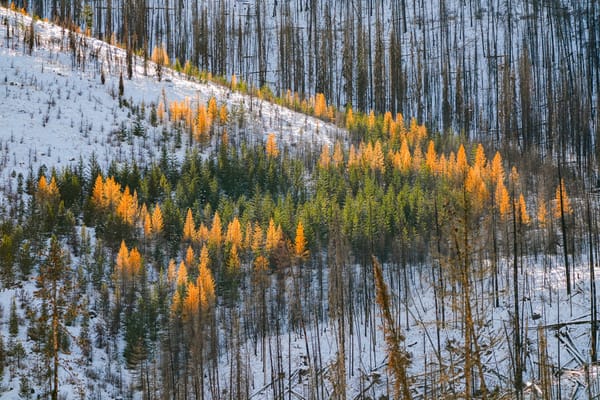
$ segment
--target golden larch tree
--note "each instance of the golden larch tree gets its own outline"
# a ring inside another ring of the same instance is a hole
[[[305,236],[304,227],[302,221],[299,221],[297,225],[295,236],[294,247],[294,254],[297,258],[301,259],[305,259],[308,255],[307,240]]]
[[[541,198],[538,205],[537,216],[537,220],[540,227],[541,228],[546,228],[546,227],[548,223],[548,213],[546,205],[546,202],[542,199]]]
[[[522,193],[519,196],[519,200],[518,206],[521,224],[528,225],[531,221],[530,217],[527,211],[525,199]]]
[[[189,245],[186,251],[185,258],[184,260],[187,267],[190,267],[195,264],[195,256],[193,248]]]
[[[367,124],[368,128],[370,131],[374,131],[375,129],[376,123],[376,119],[374,110],[371,109],[369,115],[368,114]]]
[[[334,147],[333,159],[332,159],[334,167],[338,167],[343,166],[344,160],[344,155],[341,143],[337,140]]]
[[[319,159],[318,165],[323,169],[327,169],[329,166],[331,162],[330,152],[328,144],[324,143],[322,147],[322,150]]]
[[[350,130],[354,128],[355,122],[355,121],[352,109],[351,107],[348,107],[346,113],[346,124],[345,122],[346,129]]]
[[[425,164],[427,169],[429,173],[434,174],[436,173],[437,161],[437,154],[435,149],[435,145],[433,140],[429,140],[428,146],[425,157]]]
[[[98,208],[104,208],[108,206],[108,203],[104,195],[105,192],[104,187],[104,180],[100,174],[96,177],[92,192],[92,201],[94,206]]]
[[[219,113],[219,121],[220,125],[226,125],[229,119],[228,114],[227,106],[223,104],[220,108]]]
[[[186,296],[183,302],[183,318],[188,321],[194,317],[198,312],[200,304],[200,290],[194,282],[191,281],[187,283],[186,292]]]
[[[561,180],[555,191],[554,218],[561,218],[561,211],[566,215],[572,214],[573,210],[571,206],[571,202],[566,191],[564,180]]]
[[[167,281],[169,285],[173,285],[177,276],[177,270],[176,264],[174,259],[170,259],[169,263],[167,267]]]
[[[180,263],[177,271],[176,284],[177,287],[187,286],[188,276],[187,268],[183,260]]]
[[[314,113],[315,117],[319,118],[327,116],[327,105],[325,95],[321,93],[317,93],[315,97],[314,106]]]
[[[221,247],[222,241],[222,225],[219,213],[216,211],[213,217],[211,228],[209,235],[208,242],[209,246]]]
[[[412,159],[406,138],[404,138],[401,143],[399,154],[399,168],[402,173],[407,173],[410,169],[412,163]]]
[[[136,199],[132,196],[130,192],[129,187],[126,187],[120,199],[117,209],[117,214],[123,221],[129,225],[134,225],[137,209],[137,204]]]
[[[208,104],[208,115],[209,117],[212,121],[216,121],[218,116],[219,110],[217,105],[216,98],[213,96],[209,99]]]
[[[238,247],[242,245],[242,236],[241,225],[237,216],[228,224],[226,236],[226,241],[234,246]]]
[[[164,226],[162,212],[159,204],[156,204],[152,213],[152,217],[151,218],[153,234],[156,235],[162,232]]]
[[[208,306],[214,304],[215,296],[215,283],[212,274],[211,270],[209,268],[209,262],[210,262],[208,250],[204,245],[201,251],[199,267],[199,272],[197,280],[197,285],[200,290],[200,298],[202,306]]]
[[[263,231],[258,222],[257,221],[254,225],[251,247],[252,251],[256,254],[259,254],[263,247],[264,243],[264,238]]]
[[[370,166],[372,170],[381,172],[383,173],[385,169],[385,156],[384,156],[381,142],[378,139],[373,147],[372,157],[370,162]]]
[[[211,122],[205,106],[201,104],[198,108],[196,118],[196,122],[194,134],[196,141],[200,142],[204,142],[208,139]]]
[[[266,236],[266,240],[265,247],[266,251],[269,252],[273,251],[277,246],[278,242],[277,231],[273,218],[270,218]]]
[[[270,133],[267,138],[265,150],[268,157],[275,158],[279,155],[279,150],[277,145],[276,138],[274,133]]]
[[[510,197],[508,191],[505,186],[503,181],[499,180],[496,185],[495,198],[495,203],[498,209],[500,216],[502,220],[507,220],[508,216],[510,215],[511,209]]]
[[[184,223],[183,232],[183,240],[186,241],[192,242],[195,240],[196,236],[196,232],[195,225],[192,212],[190,208],[188,208],[185,221]]]

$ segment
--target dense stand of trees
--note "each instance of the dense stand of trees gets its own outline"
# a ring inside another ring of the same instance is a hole
[[[272,398],[291,397],[294,379],[304,383],[304,398],[346,398],[348,381],[362,369],[360,396],[373,395],[378,364],[389,364],[387,393],[408,399],[417,392],[426,398],[524,396],[525,378],[535,380],[548,398],[561,396],[552,384],[544,327],[535,338],[524,327],[534,312],[522,305],[533,289],[528,271],[534,260],[561,256],[566,295],[571,296],[577,281],[573,268],[585,260],[594,276],[598,236],[596,182],[596,50],[597,5],[581,1],[569,8],[535,2],[524,6],[528,17],[518,23],[507,4],[490,1],[485,11],[469,3],[455,13],[445,1],[435,11],[425,2],[358,2],[333,2],[331,11],[318,1],[286,2],[282,5],[259,2],[236,16],[225,0],[197,9],[166,1],[163,8],[135,2],[96,4],[84,25],[98,35],[122,43],[127,52],[127,75],[131,78],[134,53],[153,60],[158,80],[171,60],[186,60],[185,73],[200,68],[222,76],[235,72],[231,88],[254,84],[260,97],[273,98],[265,83],[281,94],[277,101],[348,128],[345,139],[318,149],[295,150],[279,145],[277,135],[269,134],[264,144],[229,138],[227,130],[244,122],[230,120],[229,110],[212,98],[205,104],[159,99],[146,115],[119,95],[119,103],[138,115],[138,124],[122,136],[145,136],[145,126],[163,126],[162,158],[146,164],[113,162],[105,171],[94,160],[51,172],[44,168],[17,177],[18,187],[6,189],[7,204],[0,227],[0,280],[8,288],[35,273],[41,284],[39,308],[20,300],[27,313],[28,335],[36,342],[37,382],[49,382],[48,395],[58,398],[61,355],[69,351],[68,325],[82,324],[78,344],[92,358],[88,308],[99,314],[93,345],[126,362],[145,398],[247,398],[258,390],[253,381],[260,373]],[[417,293],[432,292],[437,322],[423,340],[418,373],[413,370],[401,334],[420,322]],[[66,3],[36,3],[32,6],[63,24],[82,16]],[[485,315],[507,301],[511,311],[502,336],[493,336]],[[324,366],[320,333],[325,324],[335,329],[336,360]],[[304,365],[285,364],[284,355],[295,334],[305,340]],[[590,278],[590,360],[597,358],[595,282]],[[10,340],[8,355],[13,370],[27,355],[17,341]],[[457,45],[468,27],[488,33],[477,36],[474,48]],[[376,330],[382,320],[388,361],[378,359]],[[180,147],[183,141],[189,150],[181,163],[169,158],[166,145]],[[493,345],[509,354],[506,360],[491,360],[485,352]],[[16,337],[23,322],[10,310],[10,334]],[[429,130],[412,118],[415,114],[437,129]],[[485,65],[484,87],[478,87],[480,66]],[[263,363],[260,369],[248,362],[252,353]],[[552,299],[552,287],[544,281],[541,286]],[[448,330],[460,331],[460,337],[447,338]],[[251,56],[238,52],[242,47],[256,52]],[[494,38],[503,31],[504,44]]]
[[[575,160],[584,169],[598,153],[598,103],[600,52],[598,33],[600,10],[596,1],[538,1],[430,2],[422,0],[286,1],[254,1],[218,0],[206,2],[172,1],[95,0],[85,4],[64,0],[37,0],[30,3],[14,2],[18,8],[25,6],[33,13],[69,26],[78,26],[105,40],[120,44],[131,54],[136,52],[148,60],[154,48],[165,48],[165,58],[209,72],[216,76],[237,76],[259,89],[267,84],[274,93],[283,96],[289,90],[303,98],[323,93],[330,104],[340,108],[349,104],[363,112],[401,112],[407,118],[414,117],[436,130],[452,130],[498,146],[513,145],[523,153],[531,151]]]
[[[396,115],[346,115],[352,140],[305,153],[302,159],[269,134],[265,143],[231,145],[226,117],[219,123],[219,108],[212,98],[206,111],[191,112],[186,101],[157,107],[157,113],[145,116],[148,126],[154,118],[173,130],[166,135],[175,141],[179,129],[190,131],[189,151],[180,163],[165,157],[154,164],[115,164],[104,172],[94,160],[58,171],[41,169],[19,179],[2,224],[2,284],[8,287],[38,271],[47,308],[33,312],[28,325],[52,373],[36,379],[51,379],[51,394],[57,393],[56,372],[69,343],[61,338],[66,325],[86,321],[81,295],[87,293],[102,321],[95,324],[95,346],[117,354],[135,375],[144,398],[218,398],[227,393],[232,398],[247,398],[258,389],[253,384],[256,374],[263,376],[272,397],[285,398],[298,367],[284,364],[285,335],[302,335],[306,343],[306,378],[306,396],[323,399],[330,387],[336,398],[345,398],[348,382],[358,362],[376,368],[375,334],[380,306],[390,365],[390,393],[406,398],[419,391],[429,398],[448,391],[468,398],[476,394],[523,393],[525,376],[541,380],[547,370],[533,371],[526,367],[533,356],[523,348],[532,338],[521,328],[526,314],[520,301],[531,287],[521,276],[531,258],[562,253],[573,268],[585,247],[594,261],[599,203],[581,188],[572,167],[563,169],[560,183],[535,178],[540,171],[557,168],[548,162],[525,174],[507,164],[499,153],[491,154],[480,144],[461,143],[452,135],[429,135],[425,127]],[[439,323],[421,356],[428,361],[417,377],[403,348],[401,331],[412,329],[412,293],[429,287],[433,292]],[[483,358],[485,310],[511,298],[514,308],[502,346],[511,356],[504,366],[511,372],[500,379],[486,372],[498,366]],[[318,331],[324,323],[335,329],[336,356],[331,380],[324,378]],[[196,150],[201,118],[217,118],[206,130],[206,141],[215,144],[207,158]],[[446,329],[458,329],[464,336],[450,346],[442,342]],[[367,354],[355,353],[356,342],[369,338],[375,342]],[[263,363],[260,372],[248,363],[248,353],[258,354]],[[569,268],[561,271],[569,290],[574,278]],[[95,246],[90,245],[87,229],[95,230]],[[587,198],[587,211],[573,205]],[[67,252],[77,256],[77,265],[64,256]],[[89,331],[80,342],[90,347]],[[59,306],[69,299],[72,310]],[[78,228],[78,219],[90,228]],[[37,261],[34,254],[48,254]],[[550,380],[544,390],[553,391]]]

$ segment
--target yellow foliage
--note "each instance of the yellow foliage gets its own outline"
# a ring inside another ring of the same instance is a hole
[[[359,158],[357,154],[355,149],[354,144],[351,144],[349,151],[348,160],[348,167],[351,167],[359,165],[358,164]]]
[[[384,172],[385,166],[385,159],[382,148],[381,142],[377,139],[373,148],[372,155],[370,162],[371,169],[377,171]]]
[[[531,221],[530,217],[527,211],[526,206],[525,200],[523,194],[520,194],[519,199],[519,206],[520,220],[522,224],[528,225]]]
[[[368,121],[367,125],[369,130],[372,131],[375,129],[376,121],[376,119],[375,114],[373,110],[371,110],[368,117]]]
[[[502,220],[506,220],[511,212],[510,197],[508,191],[502,181],[498,181],[496,187],[495,200]]]
[[[226,241],[234,246],[238,247],[242,245],[242,236],[241,225],[238,218],[234,216],[234,218],[228,225],[226,236]]]
[[[246,249],[250,249],[252,248],[253,238],[253,231],[252,224],[249,220],[246,225],[245,231],[244,244],[244,248]]]
[[[318,164],[322,169],[326,169],[329,167],[331,160],[330,156],[329,145],[325,143],[324,143],[322,147],[321,155],[320,155]]]
[[[116,211],[118,216],[126,223],[130,225],[134,224],[137,211],[137,193],[134,192],[133,197],[130,193],[129,187],[126,187],[124,193],[120,196],[120,200]]]
[[[210,234],[209,230],[205,224],[201,223],[201,224],[196,232],[195,241],[199,243],[204,243],[208,241]]]
[[[269,221],[269,225],[267,230],[266,239],[266,243],[265,247],[267,252],[269,252],[273,250],[277,246],[276,229],[273,219],[271,218]]]
[[[176,265],[174,259],[170,259],[167,269],[167,281],[170,285],[171,284],[175,282],[176,274]]]
[[[128,250],[124,240],[121,241],[121,242],[119,251],[116,258],[116,264],[115,268],[118,273],[122,274],[127,271],[128,267],[129,257],[129,250]]]
[[[347,108],[346,117],[346,129],[350,130],[351,129],[353,128],[355,124],[355,120],[353,114],[352,108],[350,107]]]
[[[203,142],[207,140],[209,135],[209,131],[211,126],[211,122],[206,108],[203,104],[198,107],[196,118],[195,132],[194,136],[197,142]]]
[[[417,173],[422,170],[423,159],[423,155],[420,146],[416,146],[413,152],[412,163],[412,168],[415,173]]]
[[[301,259],[308,257],[307,243],[302,222],[303,221],[299,221],[296,230],[294,248],[295,256]]]
[[[215,283],[211,272],[208,266],[210,261],[207,248],[208,247],[204,246],[201,251],[199,269],[199,274],[197,280],[197,285],[200,290],[200,299],[202,306],[206,307],[206,306],[214,304],[215,296]]]
[[[465,183],[465,187],[467,191],[471,196],[473,200],[474,204],[472,205],[479,207],[483,206],[488,196],[488,191],[482,176],[481,175],[481,169],[476,166],[469,168],[469,170]]]
[[[276,158],[279,154],[278,146],[277,146],[275,134],[274,133],[270,133],[267,138],[266,146],[265,150],[268,157]]]
[[[505,175],[504,169],[502,163],[502,158],[499,152],[496,152],[491,164],[490,169],[489,175],[492,182],[504,181]]]
[[[163,46],[159,46],[161,47],[155,46],[152,52],[151,61],[157,64],[157,65],[166,66],[170,64],[170,61],[167,53]]]
[[[185,263],[187,267],[191,267],[194,263],[195,256],[194,251],[190,245],[187,249],[186,251],[185,258]]]
[[[485,154],[484,148],[483,148],[482,144],[478,144],[475,154],[473,165],[473,167],[477,168],[481,173],[483,178],[484,176],[484,172],[486,167],[487,161]]]
[[[152,227],[152,219],[150,214],[146,212],[144,215],[144,224],[143,228],[144,234],[145,237],[149,237],[151,236],[153,232]]]
[[[99,174],[96,178],[92,192],[92,199],[94,206],[99,208],[103,208],[108,206],[108,202],[104,195],[105,192],[104,187],[103,177]]]
[[[425,164],[429,172],[433,174],[436,173],[437,165],[437,156],[434,143],[433,140],[430,140],[428,146],[427,151],[425,157]]]
[[[343,165],[344,161],[344,156],[341,143],[337,140],[336,143],[334,147],[333,162],[334,167],[338,167]]]
[[[213,96],[209,99],[208,104],[208,115],[210,118],[210,120],[214,121],[217,119],[218,113],[219,112],[216,100],[214,96]]]
[[[399,153],[398,167],[402,173],[406,173],[410,170],[412,159],[409,149],[408,144],[406,139],[404,138],[402,141]]]
[[[130,251],[129,255],[128,264],[130,276],[135,276],[140,274],[142,270],[142,258],[140,253],[136,247],[135,247]]]
[[[111,208],[116,207],[116,205],[120,203],[121,195],[121,185],[116,182],[113,177],[108,177],[104,183],[103,187],[104,193],[103,195],[106,200],[106,204]]]
[[[233,244],[230,251],[228,259],[226,264],[228,273],[234,274],[238,272],[241,264],[239,257],[238,251],[238,247],[234,244]]]
[[[222,243],[222,226],[220,217],[218,211],[214,215],[210,232],[208,240],[208,244],[213,246],[220,247]]]
[[[456,155],[456,167],[455,171],[459,179],[465,179],[468,172],[468,164],[465,150],[463,145],[461,144]]]
[[[190,208],[188,208],[184,225],[183,232],[183,240],[186,241],[194,241],[196,237],[196,233],[195,224],[193,218],[192,212]]]
[[[191,281],[187,283],[186,290],[187,295],[186,296],[183,305],[183,317],[188,320],[198,313],[200,302],[200,290],[195,283]]]
[[[320,93],[317,93],[315,97],[314,106],[314,116],[318,118],[324,117],[327,116],[327,107],[326,100],[324,94]]]
[[[185,286],[187,285],[188,277],[187,267],[183,261],[181,261],[177,272],[176,285],[178,287]]]
[[[164,225],[163,224],[163,219],[162,212],[160,207],[157,203],[153,211],[151,219],[152,223],[152,228],[153,232],[155,235],[160,233],[163,229]]]
[[[391,123],[393,120],[393,118],[391,112],[390,113],[389,111],[384,114],[383,125],[383,133],[388,135],[392,132],[390,132]]]
[[[227,124],[228,120],[228,111],[226,105],[222,105],[220,108],[219,113],[219,122],[222,126],[223,125]]]
[[[257,221],[254,226],[254,231],[253,231],[251,247],[252,251],[257,254],[259,253],[263,246],[263,238],[264,240],[262,228],[260,226]]]
[[[570,200],[567,194],[564,182],[562,179],[556,189],[555,194],[554,217],[559,219],[561,216],[561,210],[564,215],[568,215],[573,213],[573,209],[572,209]],[[562,197],[562,202],[560,201]]]

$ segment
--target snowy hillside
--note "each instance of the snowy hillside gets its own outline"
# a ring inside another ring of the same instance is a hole
[[[518,362],[513,359],[517,348],[524,385],[520,389],[530,398],[593,398],[600,394],[597,366],[591,363],[591,298],[596,290],[585,239],[563,259],[561,251],[542,253],[538,250],[559,241],[558,217],[544,235],[541,225],[520,221],[520,231],[503,215],[498,222],[481,207],[474,219],[473,238],[455,210],[466,190],[452,192],[454,181],[437,179],[425,158],[456,161],[456,154],[425,156],[418,141],[424,127],[399,125],[404,141],[391,137],[388,153],[380,149],[387,133],[352,148],[348,132],[328,123],[211,82],[192,82],[176,71],[165,69],[159,81],[155,64],[136,58],[132,79],[119,79],[127,73],[124,50],[73,33],[0,7],[0,19],[6,29],[0,41],[0,185],[3,192],[0,311],[1,365],[7,365],[0,380],[0,400],[49,396],[50,353],[57,356],[59,399],[107,399],[210,398],[237,399],[387,399],[401,382],[388,368],[391,357],[380,285],[374,283],[374,266],[365,254],[384,248],[383,278],[389,291],[389,308],[406,363],[411,397],[417,399],[477,397],[511,398]],[[55,315],[65,319],[63,340],[52,350],[44,340],[50,305],[42,278],[52,260],[50,233],[58,235],[68,254],[59,284],[70,297],[54,308]],[[203,142],[196,139],[194,117],[175,118],[169,105],[182,104],[196,111],[213,99],[226,115]],[[49,181],[67,166],[82,169],[79,196],[68,205]],[[121,180],[136,182],[139,193],[113,181],[108,172],[135,163],[143,174],[122,173]],[[105,176],[90,176],[88,169],[94,156]],[[8,257],[12,236],[19,238],[16,257]],[[566,287],[564,261],[570,262],[572,286]],[[403,149],[409,154],[398,168],[393,155]],[[173,161],[173,171],[160,171],[163,156]],[[379,232],[399,226],[389,241]],[[14,276],[4,277],[7,263],[15,266]],[[414,256],[407,247],[419,248],[425,255]],[[368,129],[386,125],[381,116]],[[493,236],[494,250],[481,250]],[[573,199],[579,216],[584,202]],[[30,51],[27,39],[33,30],[35,39]],[[426,220],[424,231],[409,230]],[[30,177],[30,188],[23,189],[23,177]],[[279,147],[263,146],[274,137]],[[375,219],[386,206],[392,211]]]
[[[233,119],[244,120],[244,124],[230,123],[228,134],[247,137],[251,141],[261,141],[274,132],[279,141],[293,147],[314,144],[319,151],[323,143],[331,144],[334,137],[341,134],[336,127],[262,100],[245,96],[213,83],[191,82],[182,75],[167,69],[161,82],[157,80],[154,64],[149,62],[145,76],[142,60],[136,58],[132,80],[124,80],[123,106],[118,99],[119,74],[125,75],[125,51],[94,39],[77,35],[78,49],[75,57],[69,50],[70,42],[69,33],[58,27],[39,21],[34,24],[36,44],[30,55],[23,40],[24,35],[28,34],[31,21],[29,17],[0,8],[0,18],[8,28],[9,36],[4,36],[0,42],[0,72],[3,100],[0,104],[0,122],[3,146],[2,168],[5,177],[14,171],[26,174],[30,165],[35,171],[42,165],[51,168],[88,159],[94,153],[99,163],[105,168],[114,160],[123,162],[134,159],[141,165],[159,158],[163,125],[152,127],[148,121],[151,106],[157,106],[165,97],[167,102],[180,101],[188,98],[192,104],[206,103],[211,97],[215,97],[219,105],[226,105]],[[144,137],[128,136],[130,140],[119,140],[120,131],[132,131],[139,117],[132,116],[132,108],[146,107],[145,119],[139,121],[145,133]],[[195,145],[186,140],[178,149],[170,142],[168,151],[180,158],[188,147]],[[100,81],[103,70],[105,82]]]

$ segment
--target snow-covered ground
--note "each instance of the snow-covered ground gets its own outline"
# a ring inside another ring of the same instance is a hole
[[[211,82],[200,83],[191,81],[175,71],[165,70],[162,81],[158,81],[153,63],[149,62],[145,76],[142,59],[135,58],[135,67],[131,81],[124,78],[124,91],[123,98],[128,106],[120,105],[118,97],[119,74],[126,75],[125,54],[123,50],[88,37],[76,36],[82,53],[74,56],[69,51],[69,33],[49,23],[39,21],[34,24],[37,44],[30,55],[22,37],[32,22],[29,17],[0,8],[0,19],[17,29],[0,40],[0,136],[3,151],[1,164],[4,177],[15,171],[25,173],[31,166],[35,172],[40,165],[59,168],[69,163],[77,163],[81,157],[85,163],[93,152],[103,168],[113,160],[124,161],[134,158],[142,164],[157,159],[160,148],[158,144],[163,126],[152,127],[148,122],[150,107],[166,99],[168,103],[189,98],[192,104],[205,103],[214,96],[219,106],[225,104],[229,110],[231,123],[227,127],[230,136],[241,135],[251,142],[265,140],[268,134],[275,132],[278,142],[292,147],[315,144],[319,150],[323,143],[332,143],[334,137],[344,134],[335,126],[262,100],[243,95]],[[146,128],[147,138],[134,137],[125,141],[117,140],[117,134],[121,129],[132,130],[137,117],[132,115],[132,107],[140,107],[144,104],[146,119],[140,122]],[[176,149],[171,144],[170,152],[181,158],[189,142],[184,139],[182,148]],[[243,127],[235,123],[235,118],[244,119]],[[101,83],[101,71],[105,71],[105,83]]]
[[[30,18],[0,8],[0,19],[19,29],[0,39],[0,168],[2,185],[14,185],[15,176],[43,166],[60,168],[68,164],[87,163],[93,152],[104,169],[114,160],[122,162],[134,159],[142,164],[159,158],[162,126],[152,127],[146,119],[141,122],[147,133],[146,138],[133,136],[121,141],[117,134],[121,129],[131,130],[137,121],[131,107],[145,105],[157,104],[164,96],[170,101],[187,98],[204,103],[213,96],[234,115],[247,121],[243,127],[230,121],[228,133],[263,142],[269,133],[275,133],[280,143],[286,143],[290,148],[331,144],[345,133],[334,126],[258,99],[245,96],[213,83],[190,82],[175,72],[167,71],[159,83],[151,65],[146,77],[141,61],[137,60],[132,80],[124,80],[124,97],[129,107],[119,103],[118,92],[119,73],[125,72],[124,51],[86,37],[85,61],[78,65],[69,52],[69,35],[60,28],[40,21],[34,25],[38,43],[30,56],[23,42],[23,35],[30,25]],[[587,397],[585,365],[589,360],[590,336],[590,312],[590,282],[586,259],[575,258],[573,294],[568,298],[564,285],[564,272],[559,257],[548,256],[540,259],[524,259],[520,281],[525,349],[525,380],[529,382],[528,393],[534,393],[538,371],[538,327],[546,334],[549,360],[552,367],[554,388],[570,398]],[[330,372],[338,351],[335,324],[327,319],[318,327],[308,324],[306,332],[287,332],[278,337],[267,337],[265,348],[250,341],[241,343],[242,355],[253,399],[272,398],[274,377],[270,365],[263,363],[272,358],[273,346],[279,343],[287,378],[282,387],[302,398],[310,398],[308,381],[322,382],[323,398],[331,396]],[[413,358],[409,371],[418,381],[433,364],[437,321],[432,285],[427,278],[430,266],[413,266],[411,274],[413,282],[405,305],[402,288],[392,287],[395,298],[395,313],[406,337],[404,342]],[[489,384],[507,388],[511,381],[512,296],[507,276],[510,266],[505,264],[500,280],[500,307],[492,307],[490,282],[482,282],[474,293],[489,303],[476,329],[484,354],[482,361]],[[376,398],[390,390],[385,371],[385,346],[378,316],[370,326],[363,313],[357,312],[353,333],[346,331],[348,399],[364,394]],[[93,362],[89,365],[75,345],[72,354],[61,356],[66,367],[61,370],[61,391],[69,398],[87,398],[92,386],[99,398],[113,398],[125,395],[134,378],[117,356],[116,360],[104,350],[93,349]],[[12,341],[21,341],[27,352],[31,346],[22,323],[18,337],[9,338],[8,320],[12,299],[16,299],[20,318],[24,319],[25,310],[20,304],[32,304],[35,282],[27,282],[21,287],[0,291],[1,330],[6,346]],[[440,329],[441,355],[445,362],[461,356],[462,327],[454,322],[451,304],[446,304],[446,326]],[[18,399],[20,377],[38,367],[33,362],[23,370],[12,364],[3,377],[0,399]],[[230,354],[224,354],[220,367],[221,378],[224,383],[232,370]],[[187,146],[197,146],[184,141],[180,149],[168,142],[169,153],[182,158]],[[590,377],[597,389],[597,371],[592,369]],[[426,386],[416,388],[420,396],[426,392]],[[71,332],[77,338],[80,327],[74,327]],[[105,83],[101,82],[101,69],[105,74]]]

